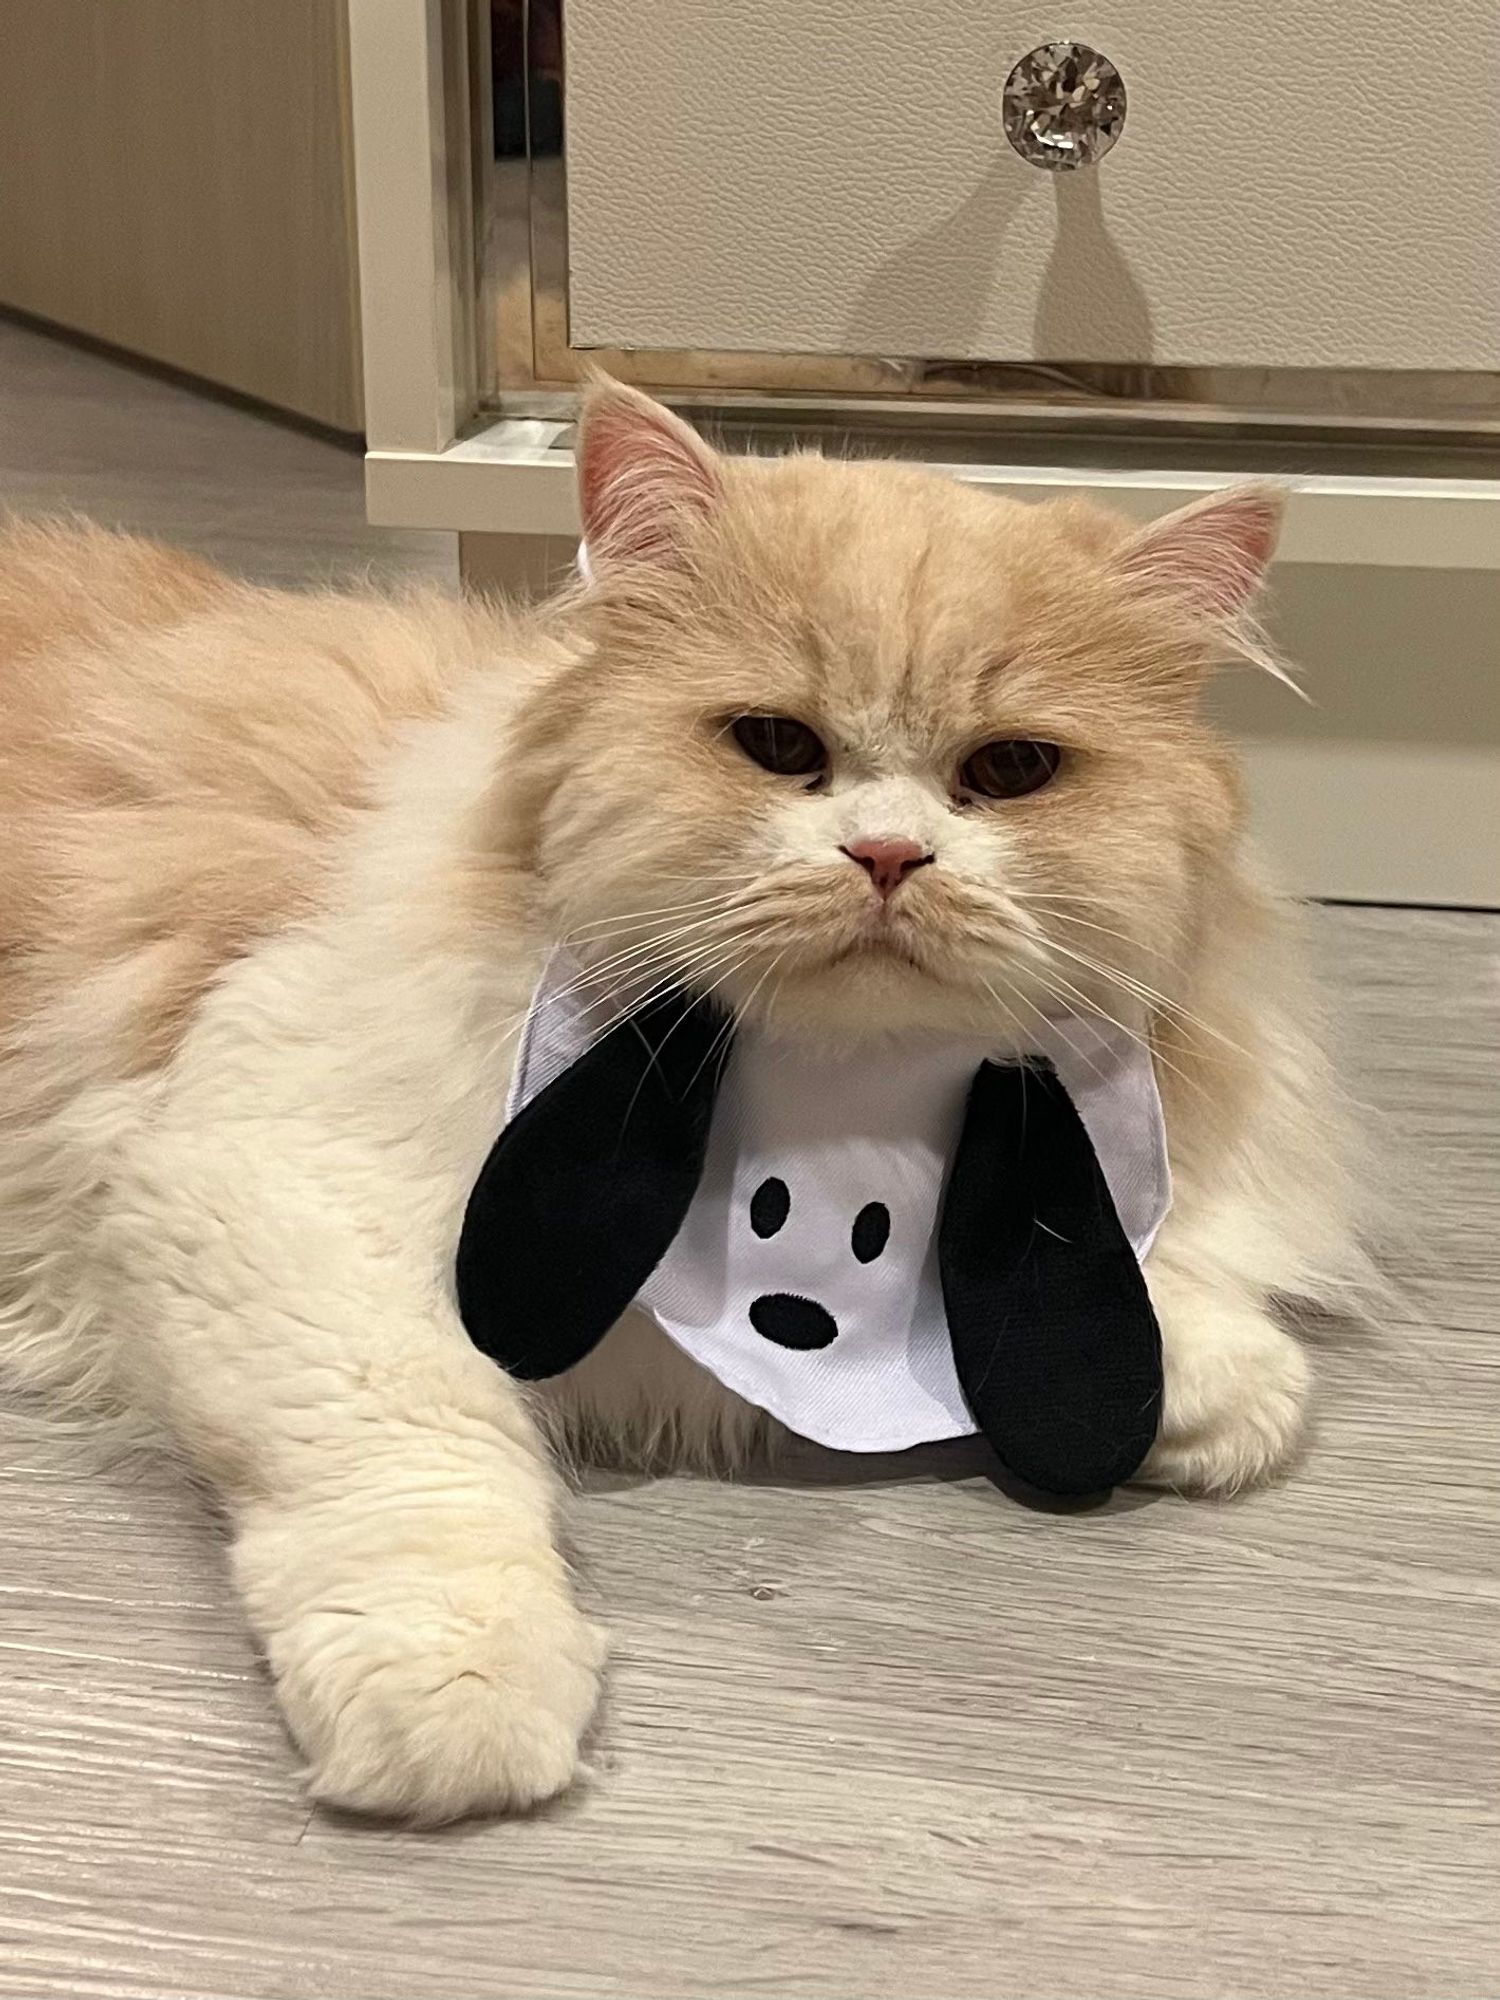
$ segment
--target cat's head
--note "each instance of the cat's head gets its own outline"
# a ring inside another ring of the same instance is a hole
[[[1232,758],[1200,717],[1200,688],[1212,659],[1243,644],[1244,616],[1277,538],[1280,495],[1257,487],[1221,493],[1143,529],[1077,500],[1027,506],[916,468],[797,455],[773,461],[722,457],[655,402],[615,384],[598,384],[586,400],[577,454],[591,583],[572,617],[582,648],[533,705],[521,731],[528,842],[549,926],[622,994],[677,978],[790,1027],[848,1036],[919,1024],[1021,1039],[1037,1017],[1089,1002],[1118,1015],[1173,978],[1208,875],[1235,840],[1241,811]]]

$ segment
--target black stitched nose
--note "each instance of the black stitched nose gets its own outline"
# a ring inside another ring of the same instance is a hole
[[[793,1294],[778,1293],[758,1296],[749,1306],[749,1317],[754,1328],[765,1337],[789,1349],[812,1350],[828,1346],[838,1335],[838,1323],[825,1308],[813,1301]]]

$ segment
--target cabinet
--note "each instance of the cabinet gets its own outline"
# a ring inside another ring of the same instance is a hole
[[[567,12],[567,153],[571,328],[579,344],[1197,367],[1467,371],[1500,370],[1500,138],[1482,109],[1500,98],[1500,19],[1490,0],[1449,0],[1441,19],[1393,0],[1297,0],[1251,8],[1236,0],[1096,0],[1066,21],[1069,36],[1109,61],[1118,77],[1118,139],[1095,165],[1038,168],[1008,141],[1001,112],[1007,77],[1028,52],[1054,43],[1057,16],[1034,1],[809,0],[747,8],[738,0],[570,0]],[[1030,95],[1080,96],[1079,133],[1099,100],[1086,64],[1041,72]]]

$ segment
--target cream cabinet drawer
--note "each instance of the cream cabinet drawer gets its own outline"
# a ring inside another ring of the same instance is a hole
[[[566,77],[571,339],[574,345],[1245,367],[1500,369],[1500,13],[1493,0],[1448,0],[1439,15],[1405,1],[1109,0],[1063,15],[1028,4],[888,0],[568,0]],[[1098,163],[1066,172],[1028,165],[1005,136],[1001,92],[1017,59],[1064,36],[1100,51],[1120,72],[1127,104],[1117,143]]]

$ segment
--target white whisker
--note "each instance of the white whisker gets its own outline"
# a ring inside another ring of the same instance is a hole
[[[662,920],[726,908],[733,904],[739,890],[730,890],[676,904],[668,904],[645,910],[618,913],[576,926],[564,932],[560,941],[569,945],[597,935],[610,935]]]
[[[1200,1030],[1236,1055],[1248,1057],[1250,1052],[1188,1009],[1131,975],[1110,967],[1087,955],[1070,949],[1054,939],[1049,939],[1049,946],[1085,970],[1117,986],[1127,995],[1149,1009],[1163,1013]]]

